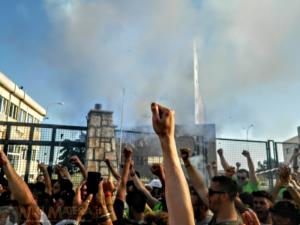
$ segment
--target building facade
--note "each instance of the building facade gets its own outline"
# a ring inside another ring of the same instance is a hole
[[[0,121],[10,122],[31,123],[41,123],[46,114],[46,110],[22,90],[22,87],[20,87],[12,81],[6,76],[0,72]],[[26,153],[27,149],[26,146],[20,146],[10,145],[8,148],[7,154],[12,164],[17,166],[16,170],[19,175],[23,177],[25,175],[26,159]],[[25,126],[23,127],[17,126],[12,128],[10,132],[10,138],[18,140],[27,140],[29,136],[29,128]],[[30,174],[30,178],[33,179],[36,177],[38,169],[37,168],[37,162],[36,157],[32,157],[33,162],[31,162]],[[6,136],[6,126],[0,126],[0,135],[3,140]],[[39,140],[41,135],[41,131],[34,131],[34,139]],[[35,156],[37,155],[38,147],[34,147],[36,148],[32,148],[32,155]],[[4,148],[1,145],[0,148]]]

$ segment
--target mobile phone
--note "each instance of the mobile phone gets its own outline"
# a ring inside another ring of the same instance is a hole
[[[87,183],[86,182],[87,188],[87,192],[90,194],[96,194],[98,191],[98,185],[101,180],[101,173],[99,172],[88,172]]]

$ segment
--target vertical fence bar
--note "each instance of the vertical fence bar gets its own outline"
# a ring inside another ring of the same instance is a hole
[[[11,128],[11,124],[6,124],[6,133],[4,143],[4,151],[7,156],[8,148],[8,141],[10,140]]]
[[[52,167],[54,163],[54,157],[55,149],[55,145],[56,133],[57,129],[56,128],[52,128],[52,135],[51,139],[50,152],[49,162],[49,166]]]
[[[28,182],[28,179],[30,174],[30,170],[32,158],[32,144],[34,132],[35,127],[31,124],[29,125],[30,129],[29,136],[29,141],[26,157],[26,166],[24,178],[25,182]]]
[[[270,146],[271,142],[269,139],[266,143],[266,147],[267,161],[267,167],[268,173],[267,171],[269,183],[269,190],[271,191],[273,188],[273,179],[271,169],[272,168],[271,163],[271,148]]]

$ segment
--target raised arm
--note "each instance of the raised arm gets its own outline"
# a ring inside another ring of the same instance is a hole
[[[130,172],[130,168],[132,157],[132,149],[125,147],[123,151],[124,159],[125,159],[124,166],[120,182],[120,185],[118,186],[116,198],[117,198],[125,202],[126,198],[126,186],[128,178],[129,172]]]
[[[87,177],[88,173],[85,167],[77,155],[74,155],[70,157],[70,162],[76,166],[79,167],[81,173],[83,177],[83,180],[87,180]]]
[[[228,170],[230,167],[229,163],[227,162],[225,158],[223,153],[223,149],[221,148],[217,150],[217,152],[219,156],[221,162],[222,168],[223,166],[224,171]]]
[[[130,174],[131,177],[133,181],[136,188],[146,196],[147,200],[147,204],[152,208],[158,203],[159,203],[159,201],[151,195],[151,193],[147,190],[142,182],[136,174],[134,168],[132,168]]]
[[[174,111],[171,110],[155,103],[152,103],[151,107],[152,113],[152,118],[153,126],[154,130],[158,136],[162,147],[163,157],[164,161],[163,162],[166,178],[165,182],[166,188],[166,200],[168,209],[169,217],[169,224],[176,225],[195,225],[194,221],[193,210],[190,197],[188,185],[181,167],[179,158],[177,152],[175,140],[175,120]]]
[[[35,200],[34,199],[32,194],[26,183],[23,180],[16,172],[13,167],[10,163],[5,153],[1,150],[0,151],[0,165],[2,168],[7,179],[9,188],[14,198],[19,204],[21,206],[25,206],[27,211],[28,210],[26,214],[27,217],[26,224],[37,224],[40,218],[41,214],[40,210]]]
[[[39,165],[38,163],[38,168],[40,169],[43,174],[45,181],[45,192],[50,195],[52,194],[52,188],[51,179],[47,169],[47,167],[44,163],[40,163]]]
[[[204,178],[201,172],[196,169],[190,162],[189,157],[191,150],[186,148],[181,148],[183,149],[180,149],[181,156],[183,160],[184,164],[189,176],[192,185],[199,196],[206,206],[208,206],[208,200],[207,196],[208,190],[204,180]]]
[[[256,175],[255,170],[254,164],[250,155],[249,151],[244,150],[242,153],[242,155],[244,155],[246,157],[249,171],[249,176],[250,182],[257,185],[258,184],[258,180]]]
[[[105,159],[104,161],[106,164],[108,168],[109,169],[116,180],[119,181],[121,178],[120,174],[118,173],[116,169],[112,166],[110,161],[109,159]]]

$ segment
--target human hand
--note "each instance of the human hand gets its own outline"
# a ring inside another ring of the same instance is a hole
[[[250,156],[250,155],[249,151],[245,150],[243,150],[242,155],[246,157],[247,158],[251,157]]]
[[[130,159],[132,155],[133,150],[129,147],[125,147],[123,151],[123,156],[124,154],[125,159]]]
[[[159,163],[154,163],[153,165],[152,163],[151,169],[150,167],[152,174],[153,174],[159,177],[160,177],[162,176],[164,172],[163,169],[163,165]]]
[[[110,193],[112,195],[115,190],[115,186],[110,176],[108,179],[104,179],[103,182],[103,190],[105,194],[108,193]]]
[[[225,170],[225,176],[230,177],[232,177],[235,173],[235,167],[231,166]]]
[[[39,163],[38,166],[39,169],[45,171],[43,170],[47,170],[47,165],[43,163]]]
[[[214,160],[211,164],[213,169],[217,169],[217,162],[215,161]]]
[[[72,164],[77,165],[81,164],[82,163],[78,156],[76,155],[74,155],[69,158],[71,159],[69,159]]]
[[[189,160],[188,159],[191,154],[191,149],[187,148],[181,148],[180,151],[181,158],[183,159],[183,161]]]
[[[255,212],[251,210],[246,210],[243,214],[242,212],[242,217],[244,224],[245,225],[260,225],[260,222]]]
[[[96,195],[96,203],[98,210],[98,214],[99,216],[104,214],[108,212],[106,205],[104,192],[103,185],[103,180],[98,183],[98,191]]]
[[[89,194],[85,201],[80,204],[80,205],[76,219],[76,220],[78,223],[79,224],[82,218],[86,213],[88,209],[89,205],[92,200],[93,196],[92,194]]]
[[[78,206],[82,205],[83,202],[82,197],[82,189],[85,184],[86,186],[86,182],[88,181],[84,180],[77,186],[77,187],[75,191],[75,195],[73,200],[73,204],[74,206]]]
[[[175,127],[175,113],[174,111],[170,109],[155,103],[152,103],[151,106],[152,116],[152,120],[153,128],[157,135],[161,138],[170,137],[174,137]]]
[[[6,154],[3,152],[4,151],[0,149],[0,166],[3,167],[1,166],[6,166],[9,162],[9,161]]]
[[[223,156],[223,149],[221,148],[217,150],[218,155],[221,157]]]
[[[288,184],[291,179],[291,171],[289,167],[285,165],[284,165],[280,167],[279,166],[278,173],[278,177],[279,177],[278,181],[280,185],[285,186],[283,185],[288,185]]]

